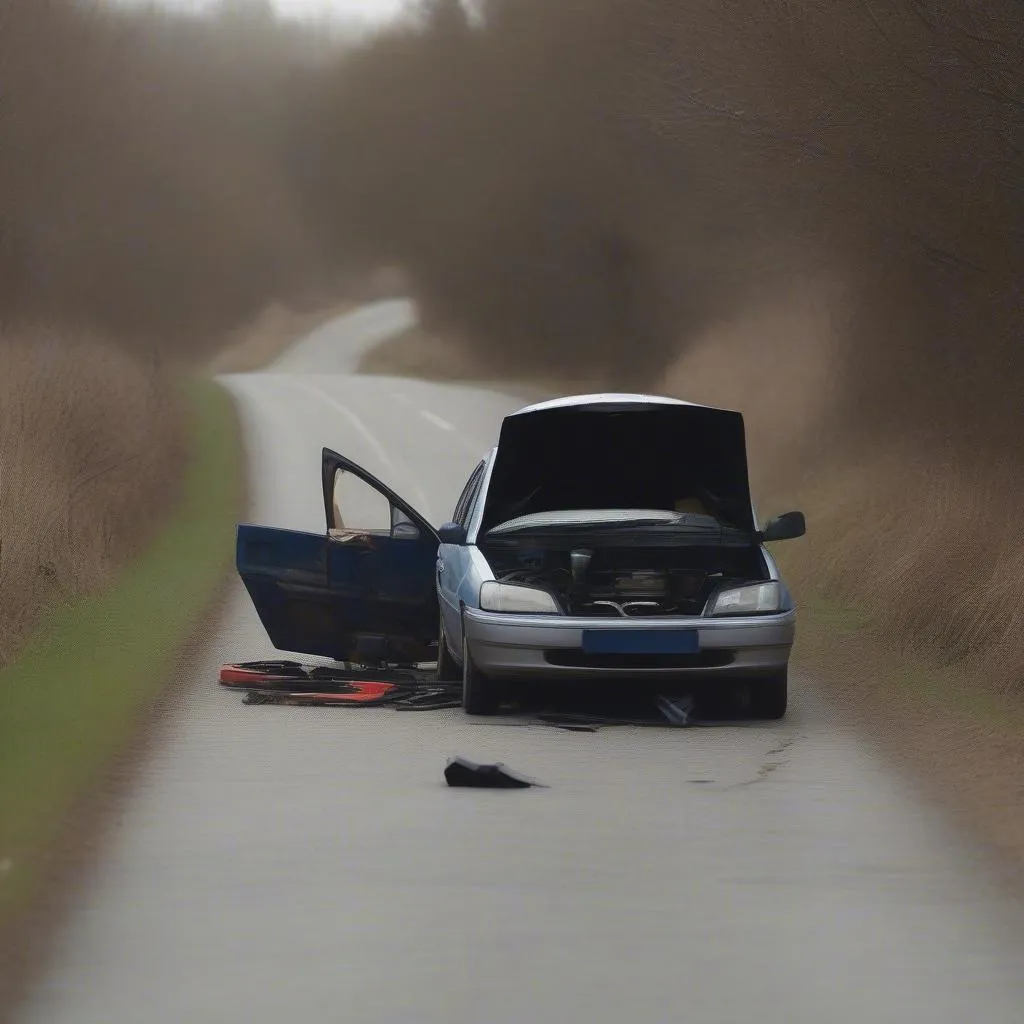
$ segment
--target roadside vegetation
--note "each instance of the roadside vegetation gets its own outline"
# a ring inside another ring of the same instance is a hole
[[[310,32],[282,27],[258,9],[230,3],[219,18],[205,20],[63,0],[0,0],[0,1004],[32,945],[25,928],[89,836],[80,816],[108,789],[112,771],[147,720],[154,701],[173,679],[178,656],[204,616],[210,615],[231,563],[234,523],[245,514],[239,442],[229,397],[211,383],[196,383],[214,370],[253,369],[282,350],[302,329],[330,314],[350,289],[351,277],[321,256],[297,186],[290,111],[301,104],[326,45]]]
[[[218,19],[175,17],[152,10],[56,0],[0,0],[0,599],[0,666],[12,660],[42,609],[94,592],[156,535],[183,484],[187,423],[178,379],[220,357],[214,369],[249,368],[272,356],[302,327],[337,305],[344,289],[340,274],[321,256],[302,203],[290,112],[300,106],[327,47],[313,32],[279,25],[258,7],[229,3]]]
[[[125,754],[139,734],[140,722],[154,707],[177,669],[188,642],[204,633],[232,561],[234,525],[244,506],[245,491],[235,414],[228,394],[210,381],[191,381],[183,388],[182,401],[187,427],[180,455],[184,471],[163,488],[166,505],[148,504],[145,514],[157,516],[160,532],[128,565],[111,574],[104,592],[49,606],[16,659],[0,671],[0,938],[7,939],[6,929],[26,923],[23,915],[38,905],[59,861],[80,859],[76,845],[90,838],[80,812],[115,782],[109,775],[113,759]],[[0,991],[8,969],[19,966],[0,959]],[[85,543],[73,551],[92,552]]]

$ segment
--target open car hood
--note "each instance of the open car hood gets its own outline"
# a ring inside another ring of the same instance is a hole
[[[756,532],[750,496],[743,417],[740,413],[657,396],[618,394],[601,394],[558,399],[525,408],[503,419],[480,528],[480,533],[523,516],[563,509],[659,509],[708,513],[725,524],[744,531]]]

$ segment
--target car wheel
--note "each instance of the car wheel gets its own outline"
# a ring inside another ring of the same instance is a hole
[[[470,715],[491,715],[496,713],[500,706],[500,696],[496,684],[479,670],[471,658],[466,637],[463,629],[462,653],[463,657],[462,674],[462,701],[465,712]]]
[[[439,616],[438,648],[437,665],[437,679],[442,682],[451,682],[458,681],[462,678],[462,674],[449,649],[444,626],[443,617]]]
[[[783,718],[786,712],[788,697],[788,671],[784,669],[769,676],[752,680],[750,684],[750,707],[755,718],[765,720],[774,720]]]

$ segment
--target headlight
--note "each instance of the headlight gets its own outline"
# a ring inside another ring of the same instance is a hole
[[[554,597],[546,591],[532,587],[500,583],[496,581],[488,581],[481,584],[480,597],[481,610],[510,613],[538,613],[559,614],[561,611]]]
[[[782,608],[782,589],[777,581],[763,583],[720,590],[712,599],[708,612],[709,616],[747,615],[779,612]]]

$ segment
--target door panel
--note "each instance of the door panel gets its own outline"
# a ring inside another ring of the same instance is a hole
[[[336,657],[336,622],[328,585],[327,562],[327,538],[320,535],[243,524],[238,527],[236,545],[236,566],[261,621],[273,645],[280,650],[331,657]]]
[[[322,535],[243,524],[237,529],[236,566],[272,643],[280,650],[354,661],[415,661],[432,659],[437,634],[438,608],[435,578],[438,548],[437,534],[427,521],[385,485],[342,456],[324,448],[322,473],[328,530]]]
[[[244,524],[238,527],[236,558],[237,569],[273,645],[280,650],[347,660],[429,660],[433,655],[431,645],[436,638],[438,609],[433,577],[437,549],[430,539],[403,539],[381,534],[341,541],[325,536]]]
[[[395,641],[401,640],[406,651],[401,660],[425,660],[434,656],[426,646],[436,641],[438,612],[434,573],[437,557],[437,543],[431,539],[371,534],[357,540],[329,540],[327,551],[327,576],[331,593],[348,632],[388,637]]]
[[[460,589],[468,564],[468,546],[445,544],[439,547],[437,565],[437,588],[441,614],[444,620],[444,628],[454,655],[457,659],[461,659],[462,630]],[[466,527],[478,496],[487,460],[481,460],[470,475],[453,511],[453,522]]]
[[[438,579],[438,592],[441,613],[444,618],[444,627],[455,657],[461,659],[461,613],[458,586],[463,571],[464,553],[467,549],[452,545],[442,545],[438,557],[439,574]]]

